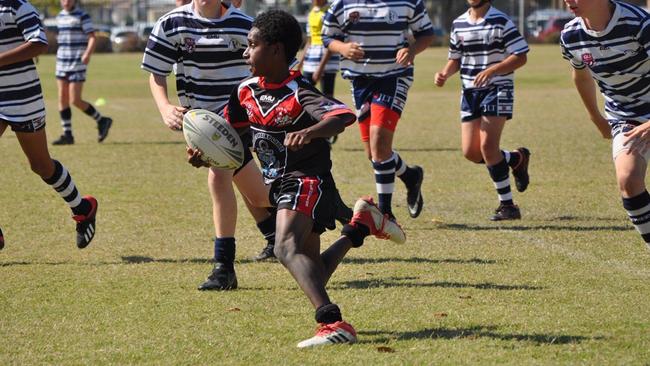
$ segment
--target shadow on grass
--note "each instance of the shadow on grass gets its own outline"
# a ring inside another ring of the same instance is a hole
[[[601,226],[572,226],[550,225],[528,226],[523,226],[519,225],[513,226],[485,226],[479,225],[457,224],[437,223],[434,227],[418,228],[414,228],[410,230],[429,230],[438,229],[459,230],[482,231],[498,231],[502,230],[521,231],[541,231],[545,230],[558,231],[574,231],[578,232],[589,231],[629,231],[634,229],[631,225],[619,226],[615,225]]]
[[[446,263],[453,264],[497,264],[496,260],[476,258],[464,259],[450,258],[438,259],[434,259],[418,257],[402,258],[395,257],[391,258],[387,257],[385,258],[344,258],[342,263],[349,264],[375,264],[391,262],[416,263],[442,264]]]
[[[25,265],[49,265],[54,266],[63,265],[86,266],[120,265],[119,264],[133,265],[151,263],[163,263],[186,264],[210,264],[214,262],[211,258],[179,258],[175,259],[169,258],[156,258],[145,256],[139,256],[122,256],[121,261],[109,262],[86,262],[88,263],[69,261],[49,262],[33,261],[35,262],[19,261],[0,263],[0,267],[18,266]],[[257,263],[250,259],[242,259],[236,261],[236,264],[240,264]]]
[[[457,151],[461,150],[458,148],[394,148],[400,152],[438,152]],[[338,150],[349,152],[364,152],[365,150],[361,147],[355,148],[357,147],[353,147],[337,148],[336,145],[332,148]]]
[[[525,285],[515,285],[497,284],[489,282],[479,283],[469,283],[444,281],[428,282],[404,282],[406,281],[417,280],[418,277],[393,277],[373,279],[346,281],[337,281],[330,288],[339,290],[350,289],[384,288],[397,287],[427,287],[450,288],[470,288],[486,290],[541,290],[545,287]]]
[[[584,341],[604,339],[601,337],[588,337],[576,335],[536,333],[527,334],[505,333],[498,332],[498,327],[494,326],[476,326],[464,328],[428,328],[416,331],[400,332],[374,331],[359,331],[358,334],[364,336],[368,336],[372,338],[367,340],[362,337],[358,343],[375,344],[384,344],[390,341],[429,339],[460,339],[464,338],[469,339],[488,338],[507,341],[529,342],[539,345],[554,345],[573,344],[580,343]]]

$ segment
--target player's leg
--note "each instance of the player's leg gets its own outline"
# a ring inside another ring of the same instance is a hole
[[[95,223],[98,204],[95,198],[91,196],[81,197],[69,172],[61,163],[51,158],[48,151],[43,119],[37,126],[34,121],[27,124],[17,125],[14,129],[18,140],[29,162],[32,171],[38,175],[60,195],[72,210],[74,219],[77,223],[76,227],[77,235],[77,247],[84,248],[93,240],[95,233]]]
[[[110,117],[103,116],[97,111],[93,105],[82,98],[83,87],[85,79],[85,73],[79,73],[74,82],[70,81],[70,96],[72,104],[96,121],[98,130],[98,142],[102,142],[107,136],[113,121]]]
[[[198,287],[199,290],[229,290],[237,288],[237,280],[234,268],[234,263],[236,248],[235,234],[237,214],[237,205],[233,185],[233,171],[210,168],[208,175],[208,186],[212,202],[213,214],[213,221],[215,230],[214,249],[214,256],[215,266],[205,282]]]
[[[613,144],[613,150],[617,181],[625,210],[626,210],[631,221],[650,249],[650,196],[646,188],[645,179],[647,168],[647,162],[650,157],[650,151],[647,151],[643,156],[637,152],[628,154],[627,146],[623,145],[622,141],[624,137],[621,132],[614,137]]]
[[[263,183],[263,178],[259,169],[251,156],[247,163],[234,174],[233,180],[243,198],[248,210],[253,217],[259,230],[268,243],[254,259],[259,261],[274,258],[275,232],[275,209],[270,209],[269,194],[269,187]]]
[[[53,145],[63,145],[74,144],[74,139],[72,131],[70,102],[69,83],[64,76],[57,76],[58,100],[58,109],[61,120],[61,124],[63,131],[62,135],[57,139],[53,141]]]
[[[480,136],[480,147],[482,155],[496,190],[500,204],[491,218],[492,221],[521,219],[519,208],[514,204],[510,183],[509,167],[505,157],[500,148],[500,141],[502,132],[506,122],[506,117],[500,116],[483,116],[481,119]]]

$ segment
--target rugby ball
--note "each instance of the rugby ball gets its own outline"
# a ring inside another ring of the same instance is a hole
[[[201,109],[194,109],[185,113],[183,120],[183,133],[186,141],[189,147],[202,151],[202,159],[212,167],[219,169],[232,170],[239,168],[243,164],[244,156],[244,147],[240,137],[236,131],[224,118],[210,111]]]

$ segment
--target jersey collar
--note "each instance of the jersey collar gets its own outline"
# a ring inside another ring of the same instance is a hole
[[[300,72],[296,70],[290,70],[290,73],[288,77],[280,83],[267,83],[264,77],[260,77],[259,80],[259,84],[262,88],[267,89],[277,89],[282,87],[286,85],[298,77],[302,75],[301,74]]]

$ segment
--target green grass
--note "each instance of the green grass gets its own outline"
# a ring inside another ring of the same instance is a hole
[[[417,58],[416,78],[394,145],[408,163],[420,164],[426,169],[424,213],[415,220],[407,218],[403,185],[398,184],[393,204],[409,238],[403,247],[370,238],[362,248],[352,251],[332,278],[328,291],[359,332],[359,344],[304,351],[294,347],[298,341],[313,335],[313,310],[286,270],[276,263],[255,264],[249,260],[265,243],[242,205],[239,209],[237,268],[241,289],[225,293],[205,293],[195,290],[210,270],[212,222],[205,170],[196,170],[185,163],[183,136],[164,127],[148,91],[147,74],[139,69],[140,55],[97,55],[93,57],[84,94],[89,102],[103,96],[108,104],[98,109],[116,120],[106,142],[97,145],[95,124],[78,110],[73,110],[76,145],[51,148],[51,153],[70,169],[82,193],[95,195],[100,201],[98,236],[83,252],[74,248],[74,225],[63,202],[31,172],[12,132],[1,137],[0,220],[8,245],[0,254],[0,364],[370,364],[650,364],[650,253],[630,224],[618,198],[609,145],[588,120],[571,82],[569,67],[554,46],[533,46],[528,65],[517,73],[515,119],[507,125],[502,141],[503,148],[529,147],[532,151],[531,184],[527,193],[514,195],[524,217],[520,222],[494,224],[487,220],[498,201],[485,167],[467,162],[460,153],[459,85],[457,76],[443,89],[433,87],[433,74],[445,63],[446,49],[433,48]],[[333,147],[334,174],[344,199],[352,204],[359,195],[375,192],[371,169],[362,151],[356,127],[350,127]],[[59,134],[53,56],[44,56],[38,63],[49,115],[47,130],[50,141]],[[349,103],[349,82],[338,80],[336,92],[341,99]],[[337,232],[323,234],[324,244],[336,238]]]

